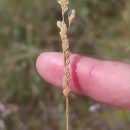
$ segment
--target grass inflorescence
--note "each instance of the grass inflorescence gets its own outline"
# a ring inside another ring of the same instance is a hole
[[[69,0],[58,0],[59,5],[60,4],[62,12],[62,21],[57,21],[57,26],[59,27],[60,31],[60,35],[62,43],[63,56],[64,62],[64,70],[63,85],[63,93],[66,99],[66,130],[70,129],[69,128],[69,97],[70,89],[68,85],[70,77],[69,66],[70,61],[69,56],[70,58],[69,42],[68,35],[69,29],[75,18],[75,14],[76,14],[75,10],[73,9],[69,11],[69,6],[68,8]],[[65,16],[66,13],[68,13],[68,17],[67,19],[69,24],[67,25],[65,21],[66,21]]]

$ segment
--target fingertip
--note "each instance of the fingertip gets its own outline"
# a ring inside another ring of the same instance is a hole
[[[36,62],[36,68],[39,74],[42,76],[43,70],[46,70],[46,67],[49,66],[50,61],[49,63],[50,59],[54,59],[53,58],[56,54],[57,53],[45,52],[43,53],[42,53],[37,57]]]
[[[43,67],[44,63],[43,65],[44,59],[44,58],[46,55],[46,53],[42,53],[37,57],[36,62],[36,67],[37,71],[40,75],[41,76],[42,76],[41,72],[42,72],[44,65]]]
[[[63,69],[61,69],[63,66],[62,54],[60,53],[51,52],[47,52],[45,53],[41,53],[38,57],[36,61],[36,67],[37,71],[42,78],[48,82],[56,86],[61,87],[61,83],[63,74]]]

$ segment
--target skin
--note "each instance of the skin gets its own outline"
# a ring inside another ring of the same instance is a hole
[[[70,68],[70,79],[69,86],[71,90],[71,92],[73,92],[77,93],[81,95],[87,96],[97,101],[111,105],[116,107],[123,108],[130,110],[130,66],[129,64],[115,61],[108,61],[96,59],[74,54],[71,54],[70,60],[71,60],[69,68]],[[60,53],[50,53],[46,52],[48,53],[43,53],[38,56],[36,63],[36,67],[38,72],[40,76],[48,82],[60,88],[62,88],[63,68],[63,55]]]

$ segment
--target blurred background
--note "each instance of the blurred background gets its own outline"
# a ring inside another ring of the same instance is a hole
[[[35,62],[37,57],[41,52],[52,51],[61,52],[61,41],[58,33],[59,31],[56,25],[57,20],[61,19],[60,7],[55,0],[0,0],[0,130],[65,130],[65,100],[60,90],[54,87],[45,81],[43,81],[37,73],[35,67]],[[117,60],[130,63],[130,0],[71,0],[70,6],[76,10],[77,14],[77,18],[70,31],[71,52],[86,55],[97,58],[104,59]],[[70,130],[129,130],[130,126],[130,112],[122,109],[117,109],[94,101],[87,98],[72,94],[70,104]],[[78,105],[80,101],[80,106]]]

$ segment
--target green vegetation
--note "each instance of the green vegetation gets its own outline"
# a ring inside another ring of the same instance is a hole
[[[0,117],[0,118],[6,126],[7,130],[48,130],[55,129],[59,130],[64,129],[65,123],[65,119],[64,98],[59,90],[53,87],[41,79],[38,75],[35,68],[35,62],[36,58],[41,52],[50,51],[61,51],[61,44],[56,23],[57,19],[61,19],[60,13],[60,9],[56,1],[56,0],[0,0],[0,101],[7,105],[4,111],[8,115]],[[71,4],[77,13],[76,21],[71,29],[70,35],[71,37],[71,52],[87,55],[103,59],[109,59],[130,62],[130,38],[129,40],[130,32],[130,0],[107,0],[71,0]],[[103,105],[99,111],[91,113],[88,108],[96,102],[76,95],[72,95],[71,100],[71,118],[72,130],[98,130],[96,129],[105,130],[129,130],[130,126],[130,112],[123,110],[116,109]],[[81,103],[80,107],[76,105],[78,101]]]

